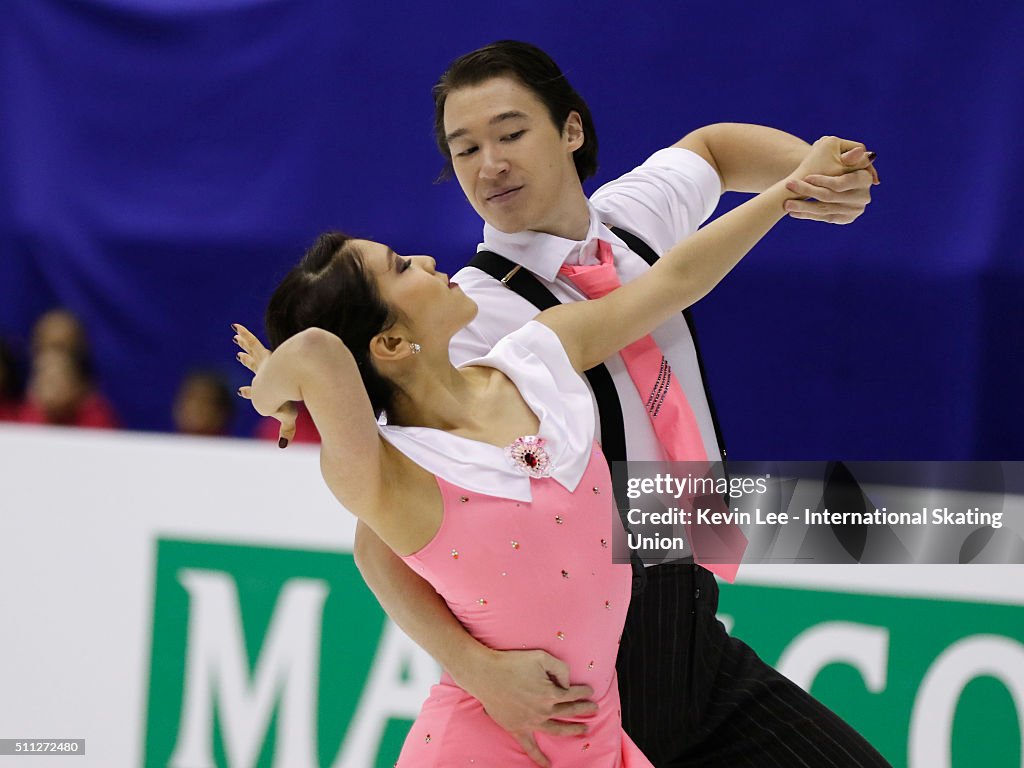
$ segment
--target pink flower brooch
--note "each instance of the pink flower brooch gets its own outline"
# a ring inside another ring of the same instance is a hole
[[[520,436],[504,449],[505,455],[513,466],[528,476],[535,478],[548,477],[551,472],[549,456],[544,448],[545,440],[537,435]]]

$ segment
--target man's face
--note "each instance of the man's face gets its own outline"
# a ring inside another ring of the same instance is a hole
[[[502,232],[511,233],[530,230],[558,233],[570,208],[579,204],[584,196],[572,158],[573,151],[582,145],[584,140],[578,114],[571,112],[564,131],[556,128],[546,107],[532,92],[513,78],[499,77],[452,91],[445,100],[444,127],[456,176],[470,204],[485,221]]]

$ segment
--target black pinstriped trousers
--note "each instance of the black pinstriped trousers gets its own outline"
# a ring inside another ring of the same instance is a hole
[[[633,596],[624,629],[617,663],[624,728],[657,768],[747,768],[892,767],[873,747],[834,713],[762,661],[745,643],[729,637],[716,617],[719,590],[714,576],[701,567],[688,564],[665,564],[646,569],[647,583],[642,593]]]

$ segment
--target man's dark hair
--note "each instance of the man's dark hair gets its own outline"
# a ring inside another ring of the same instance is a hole
[[[455,60],[441,76],[433,88],[435,109],[434,128],[436,144],[446,161],[441,178],[449,178],[453,172],[451,154],[445,137],[444,120],[445,101],[451,92],[463,87],[476,85],[495,77],[512,77],[535,94],[546,107],[557,130],[561,132],[571,111],[577,111],[581,118],[584,137],[584,144],[572,154],[581,183],[597,172],[598,139],[589,108],[584,100],[573,88],[552,58],[534,45],[504,39],[466,54]]]

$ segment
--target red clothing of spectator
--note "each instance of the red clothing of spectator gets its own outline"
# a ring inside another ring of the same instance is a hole
[[[30,402],[23,403],[18,412],[17,420],[23,423],[32,424],[53,424],[63,426],[108,429],[119,429],[119,423],[113,408],[103,396],[94,392],[87,395],[83,401],[71,416],[56,422],[50,421],[43,410],[36,405]]]
[[[13,399],[0,399],[0,421],[18,421],[21,408],[21,403]]]
[[[320,443],[320,437],[310,414],[303,404],[299,402],[298,406],[295,437],[290,441],[293,443]],[[261,421],[256,430],[255,435],[259,439],[279,441],[280,422],[271,418],[266,418]]]

